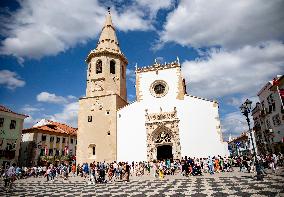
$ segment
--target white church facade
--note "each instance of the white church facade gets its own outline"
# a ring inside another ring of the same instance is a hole
[[[179,60],[164,65],[156,63],[149,66],[140,68],[136,67],[136,101],[130,104],[127,103],[126,74],[127,59],[120,50],[114,27],[111,20],[111,16],[109,11],[97,47],[88,56],[86,61],[88,65],[86,96],[79,99],[77,163],[99,161],[146,161],[169,158],[180,159],[185,156],[195,157],[222,156],[228,155],[228,148],[227,143],[223,142],[217,102],[190,95],[186,93],[185,81],[182,75]]]
[[[136,95],[137,101],[128,105],[117,111],[117,155],[119,161],[145,161],[169,158],[178,159],[185,156],[196,157],[204,157],[221,155],[223,156],[228,155],[228,148],[227,143],[223,141],[220,124],[217,102],[186,94],[184,83],[179,62],[176,61],[165,65],[155,64],[151,66],[136,69]]]

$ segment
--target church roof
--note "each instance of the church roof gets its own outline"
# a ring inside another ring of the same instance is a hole
[[[110,11],[108,9],[108,13],[106,14],[106,18],[98,43],[96,48],[90,52],[88,56],[86,61],[89,62],[91,58],[95,56],[95,55],[104,54],[111,53],[109,54],[117,55],[120,57],[127,63],[127,60],[123,53],[121,52],[116,34],[114,25],[113,25]]]

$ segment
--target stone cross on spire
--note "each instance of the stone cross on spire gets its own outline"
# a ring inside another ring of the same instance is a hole
[[[103,29],[106,27],[112,27],[114,30],[114,26],[112,22],[111,16],[110,7],[108,7],[108,13],[106,15],[106,19]]]
[[[114,24],[113,26],[110,9],[109,7],[107,12],[105,22],[101,32],[97,46],[94,50],[92,50],[88,56],[86,61],[89,61],[92,56],[96,54],[104,52],[104,53],[107,52],[121,56],[127,63],[127,60],[121,51],[119,45],[118,40],[116,34]]]
[[[110,11],[109,9],[107,15],[106,13],[106,18],[99,40],[98,44],[95,50],[95,51],[99,50],[97,51],[105,50],[117,53],[121,53],[115,31],[114,25],[113,25]]]

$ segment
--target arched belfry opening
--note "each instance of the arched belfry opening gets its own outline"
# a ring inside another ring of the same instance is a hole
[[[110,62],[110,72],[111,74],[115,74],[115,62],[116,61],[112,60]]]
[[[96,74],[102,73],[102,62],[99,58],[99,60],[97,60],[96,65]]]

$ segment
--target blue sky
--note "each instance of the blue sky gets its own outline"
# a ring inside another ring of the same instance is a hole
[[[247,98],[257,102],[257,93],[268,80],[272,80],[276,75],[284,73],[284,46],[283,42],[284,32],[284,16],[280,9],[284,7],[284,1],[246,0],[234,1],[220,0],[216,1],[196,0],[166,0],[162,1],[148,0],[134,0],[130,1],[114,0],[103,1],[95,0],[68,0],[51,1],[45,0],[39,1],[29,0],[23,1],[1,0],[0,22],[0,103],[9,107],[15,111],[31,115],[25,122],[25,127],[29,127],[42,118],[46,118],[66,123],[76,127],[77,123],[78,98],[85,94],[86,80],[86,65],[84,61],[90,50],[94,49],[105,18],[107,7],[111,7],[112,16],[121,48],[129,61],[127,76],[128,100],[135,100],[134,78],[134,67],[136,63],[140,66],[146,66],[152,64],[156,58],[162,62],[170,62],[179,57],[187,84],[189,94],[219,101],[222,129],[226,138],[229,134],[237,135],[247,129],[244,119],[237,108]]]

